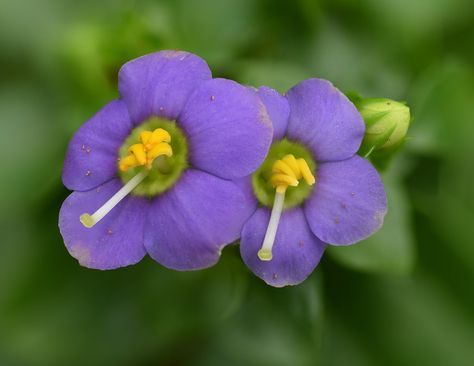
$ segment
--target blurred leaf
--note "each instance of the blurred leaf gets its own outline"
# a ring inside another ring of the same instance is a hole
[[[379,50],[380,44],[370,35],[344,27],[329,17],[322,22],[319,32],[315,36],[314,41],[309,45],[307,58],[304,62],[312,73],[312,77],[318,77],[328,79],[337,87],[342,90],[350,90],[355,89],[366,97],[385,97],[400,100],[406,98],[405,89],[408,82],[407,77],[400,69],[400,65],[391,59],[386,49]]]
[[[405,274],[409,273],[413,268],[415,256],[414,239],[411,230],[409,204],[406,192],[398,179],[392,175],[385,176],[384,183],[387,195],[389,208],[382,228],[372,236],[354,245],[345,247],[329,246],[327,252],[339,263],[361,271],[380,273]]]
[[[301,285],[282,289],[276,289],[266,285],[252,275],[251,288],[239,312],[213,330],[206,352],[201,355],[193,365],[240,365],[259,366],[314,365],[319,358],[319,347],[322,328],[322,297],[319,276],[315,273]]]
[[[368,364],[393,366],[404,365],[423,365],[442,366],[446,365],[467,366],[471,365],[474,354],[474,349],[470,346],[474,340],[472,310],[453,301],[449,287],[445,287],[434,279],[431,271],[444,270],[439,267],[420,269],[412,277],[369,276],[348,271],[344,272],[339,267],[331,268],[330,273],[324,277],[328,299],[327,310],[329,314],[325,329],[331,334],[332,320],[336,318],[336,326],[345,334],[352,346],[348,351],[354,353],[355,347],[357,360],[368,359]],[[334,363],[333,356],[343,360],[350,356],[342,345],[339,338],[334,338],[330,344],[323,344],[324,365],[337,365],[345,363]],[[330,353],[330,349],[341,353],[336,356]],[[447,262],[448,269],[456,263]]]
[[[452,60],[448,60],[440,65],[434,65],[419,77],[415,83],[409,99],[413,112],[414,120],[409,132],[411,139],[407,147],[419,153],[444,154],[449,154],[468,145],[472,145],[472,138],[474,134],[474,125],[471,120],[474,113],[474,105],[472,101],[474,94],[474,74],[472,69],[463,63]]]
[[[76,95],[84,94],[90,100],[105,102],[117,97],[118,71],[125,62],[143,55],[160,50],[171,44],[170,19],[169,11],[165,5],[159,3],[145,5],[142,13],[137,13],[127,9],[118,16],[112,17],[106,22],[101,19],[97,19],[93,22],[87,23],[79,23],[70,28],[63,37],[63,43],[61,51],[65,68],[66,75],[75,86],[71,91]]]
[[[308,70],[306,70],[299,65],[277,61],[264,61],[251,60],[239,62],[235,66],[241,83],[258,87],[264,85],[271,87],[282,93],[286,92],[290,88],[299,82],[307,78],[312,77]]]
[[[19,212],[29,209],[27,207],[51,187],[59,176],[62,166],[60,158],[64,128],[50,123],[56,117],[51,111],[47,92],[43,89],[44,95],[38,95],[34,84],[30,81],[19,81],[13,85],[7,85],[0,87],[0,108],[4,122],[0,136],[0,164],[2,171],[2,178],[0,182],[0,203],[4,210],[0,214],[0,219],[4,215],[14,216]]]
[[[176,31],[177,37],[175,47],[196,53],[205,59],[214,68],[219,65],[231,61],[232,56],[235,56],[243,45],[250,42],[255,34],[257,24],[254,20],[256,2],[251,0],[178,0],[173,2]]]

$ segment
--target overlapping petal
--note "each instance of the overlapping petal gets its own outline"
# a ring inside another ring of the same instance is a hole
[[[201,83],[211,78],[211,71],[204,60],[193,54],[182,51],[171,51],[167,50],[149,54],[133,60],[123,65],[119,73],[119,92],[127,106],[133,123],[138,124],[152,115],[160,116],[171,119],[176,119],[182,110],[191,92]]]
[[[254,273],[268,284],[277,287],[282,287],[288,285],[295,285],[305,280],[315,268],[319,262],[325,248],[325,244],[315,237],[308,226],[302,208],[297,208],[284,211],[281,217],[273,248],[273,259],[269,261],[262,261],[258,258],[257,253],[263,242],[270,216],[270,211],[266,208],[260,208],[254,214],[244,225],[240,245],[241,255],[245,263]]]
[[[108,214],[92,228],[85,228],[79,220],[80,215],[84,213],[93,213],[123,186],[119,179],[114,179],[94,189],[86,192],[73,192],[64,202],[61,208],[59,218],[59,227],[68,251],[83,266],[96,269],[113,269],[134,264],[140,261],[146,253],[143,238],[145,218],[145,214],[149,205],[147,200],[138,197],[128,196],[123,200]]]
[[[255,92],[233,81],[224,79],[213,79],[202,84],[194,91],[179,118],[177,123],[185,131],[188,138],[190,163],[195,167],[225,179],[239,178],[250,174],[257,169],[264,159],[268,151],[272,137],[272,126],[264,105]]]
[[[269,116],[272,122],[274,132],[273,133],[273,141],[282,139],[285,135],[287,130],[290,108],[288,102],[288,100],[275,90],[265,86],[263,86],[258,89],[258,94],[262,100],[267,110]]]
[[[290,106],[290,113],[287,131],[287,136],[290,140],[299,141],[311,150],[318,161],[337,161],[349,158],[355,154],[359,148],[365,131],[365,126],[361,116],[354,105],[337,89],[328,81],[320,79],[307,79],[289,90],[286,95]]]
[[[335,245],[349,245],[366,238],[380,228],[387,210],[387,201],[383,183],[376,169],[366,160],[358,156],[354,156],[350,159],[338,162],[323,163],[318,166],[315,188],[310,198],[305,202],[304,209],[309,226],[315,235],[324,242]]]
[[[243,224],[254,211],[257,204],[251,195],[245,194],[240,184],[225,180],[219,178],[201,171],[189,169],[183,173],[178,183],[167,192],[155,198],[151,205],[147,219],[145,238],[145,246],[151,257],[161,264],[169,268],[179,270],[191,270],[209,267],[217,262],[223,247],[238,239]]]
[[[62,177],[64,185],[70,190],[85,191],[92,189],[109,180],[116,175],[118,151],[124,140],[131,131],[132,125],[125,104],[119,100],[115,100],[103,107],[100,111],[84,124],[79,129],[74,135],[69,144],[65,159]]]

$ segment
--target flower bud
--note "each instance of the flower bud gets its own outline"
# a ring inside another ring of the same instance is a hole
[[[363,154],[369,154],[376,151],[385,150],[389,151],[394,150],[404,142],[410,122],[410,112],[409,107],[402,103],[383,98],[369,98],[359,100],[356,105],[363,118],[366,125],[366,130],[360,151]]]

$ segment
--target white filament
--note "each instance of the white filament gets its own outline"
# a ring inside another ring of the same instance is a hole
[[[281,192],[276,191],[276,192],[273,206],[269,222],[264,239],[261,249],[258,252],[258,257],[263,261],[270,261],[272,258],[272,249],[275,239],[281,215],[283,208],[285,195],[285,191]]]
[[[141,183],[148,173],[149,172],[144,170],[136,175],[131,179],[118,191],[102,206],[95,212],[91,215],[87,213],[85,213],[80,216],[80,220],[83,225],[88,228],[92,227],[96,224],[104,217],[124,198],[137,186]]]

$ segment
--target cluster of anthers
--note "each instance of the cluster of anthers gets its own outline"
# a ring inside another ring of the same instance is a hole
[[[270,178],[271,185],[276,189],[276,193],[270,219],[261,249],[258,252],[258,257],[263,261],[270,261],[272,258],[272,249],[274,242],[284,204],[285,193],[289,186],[297,187],[300,179],[304,179],[308,185],[315,185],[315,178],[304,158],[296,159],[293,154],[289,154],[274,163],[272,167],[272,174]]]
[[[172,155],[172,149],[170,145],[171,137],[169,133],[166,130],[158,128],[153,131],[145,131],[141,132],[139,137],[141,142],[131,145],[128,150],[128,155],[119,160],[119,169],[122,171],[126,171],[131,168],[139,166],[146,166],[147,169],[151,169],[154,160],[158,157],[164,155],[168,157]]]
[[[92,214],[85,213],[80,216],[80,221],[85,227],[90,228],[96,224],[104,217],[124,198],[137,186],[143,181],[152,167],[154,160],[161,156],[172,156],[173,152],[170,144],[171,140],[170,134],[164,129],[158,128],[153,131],[142,131],[139,136],[141,143],[137,143],[130,146],[128,150],[128,155],[118,161],[119,169],[124,172],[131,168],[143,166],[147,168],[139,172],[132,178],[102,206]]]

